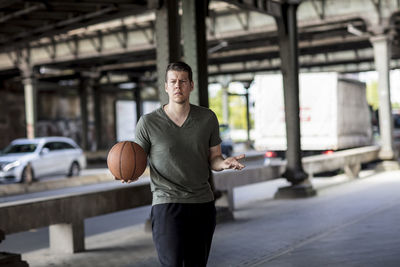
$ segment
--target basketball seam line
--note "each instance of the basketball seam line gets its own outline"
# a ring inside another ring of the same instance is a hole
[[[135,176],[137,162],[136,157],[136,153],[134,143],[131,143],[131,144],[134,154],[135,159],[134,160],[135,162],[133,172],[131,176],[131,179],[133,179],[134,174]]]
[[[122,176],[122,155],[124,147],[126,144],[126,142],[124,142],[120,151],[119,164],[120,177],[123,181],[124,178]]]

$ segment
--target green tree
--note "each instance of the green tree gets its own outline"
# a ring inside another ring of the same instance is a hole
[[[368,103],[371,107],[372,105],[373,110],[377,110],[379,107],[379,98],[378,89],[378,85],[377,81],[373,81],[369,83],[368,83],[366,88],[367,100]]]
[[[215,97],[210,97],[209,100],[209,106],[211,110],[213,110],[217,117],[219,122],[221,123],[223,121],[222,104],[222,91],[220,88],[217,93]]]
[[[238,129],[245,129],[247,128],[246,117],[246,107],[245,98],[242,96],[230,96],[229,99],[229,123],[233,128]]]
[[[246,114],[246,101],[244,96],[229,96],[229,124],[232,128],[239,129],[247,129]],[[214,97],[209,97],[209,105],[210,109],[214,111],[220,123],[223,121],[222,100],[223,89],[219,89]],[[255,124],[251,119],[251,125]]]

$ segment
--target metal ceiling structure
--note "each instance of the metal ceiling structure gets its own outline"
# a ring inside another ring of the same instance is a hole
[[[82,1],[68,0],[45,0],[13,1],[1,0],[0,8],[0,63],[1,70],[15,69],[24,57],[29,57],[32,65],[63,69],[130,72],[141,77],[144,71],[155,71],[156,61],[154,24],[155,18],[153,3],[143,0],[86,0]],[[393,67],[399,67],[400,52],[399,45],[400,22],[399,1],[386,1],[385,6],[381,1],[369,0],[344,1],[316,0],[294,1],[301,3],[298,10],[300,67],[307,70],[335,70],[346,72],[369,70],[374,69],[372,47],[370,39],[373,24],[386,25],[385,31],[391,31],[393,36],[392,63]],[[280,67],[278,38],[275,22],[269,14],[279,15],[279,1],[231,1],[210,1],[207,22],[209,57],[209,75],[231,75],[264,71],[278,71]],[[23,50],[29,51],[24,56]]]
[[[99,0],[101,1],[85,0],[78,1],[72,0],[57,0],[53,1],[43,0],[15,0],[11,1],[5,0],[0,0],[0,10],[1,14],[0,21],[0,51],[11,51],[17,48],[23,48],[31,42],[44,37],[52,38],[58,35],[74,29],[80,28],[114,19],[142,13],[148,9],[146,0]]]

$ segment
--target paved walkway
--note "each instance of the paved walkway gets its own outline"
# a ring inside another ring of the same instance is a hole
[[[380,173],[363,172],[363,177],[353,181],[342,183],[346,180],[341,175],[334,178],[315,178],[313,182],[318,191],[318,196],[306,199],[286,200],[273,200],[272,196],[277,187],[286,182],[281,180],[243,187],[234,191],[238,204],[235,213],[235,221],[219,224],[216,230],[208,266],[300,266],[308,267],[333,266],[400,266],[400,170]],[[23,254],[23,259],[33,266],[159,266],[150,234],[143,231],[145,227],[141,224],[85,238],[87,251],[71,255],[64,254],[54,255],[47,248]]]

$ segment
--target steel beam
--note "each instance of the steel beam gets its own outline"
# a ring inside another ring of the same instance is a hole
[[[285,4],[281,5],[283,17],[275,19],[277,23],[280,48],[281,67],[283,79],[284,91],[285,117],[286,124],[287,146],[286,159],[287,161],[286,170],[283,176],[294,185],[298,184],[306,180],[308,176],[303,169],[301,154],[299,105],[299,80],[298,45],[297,22],[297,17],[296,13],[298,5],[296,4]]]
[[[181,59],[180,38],[180,20],[178,12],[178,0],[170,0],[166,1],[163,1],[163,5],[158,9],[156,11],[156,16],[155,29],[156,37],[157,71],[160,104],[166,104],[168,101],[168,97],[165,91],[165,72],[167,65],[171,62],[177,61]]]
[[[242,9],[255,11],[270,15],[276,17],[282,17],[282,13],[280,7],[281,3],[277,2],[279,1],[265,0],[225,0],[223,1],[233,5],[234,5]],[[293,1],[299,2],[300,1],[292,0]]]
[[[209,107],[208,94],[208,78],[207,67],[208,65],[207,50],[206,29],[205,22],[208,5],[208,1],[186,0],[182,2],[183,49],[184,51],[184,58],[187,64],[191,65],[193,72],[193,77],[195,88],[191,95],[191,103],[206,107]]]

